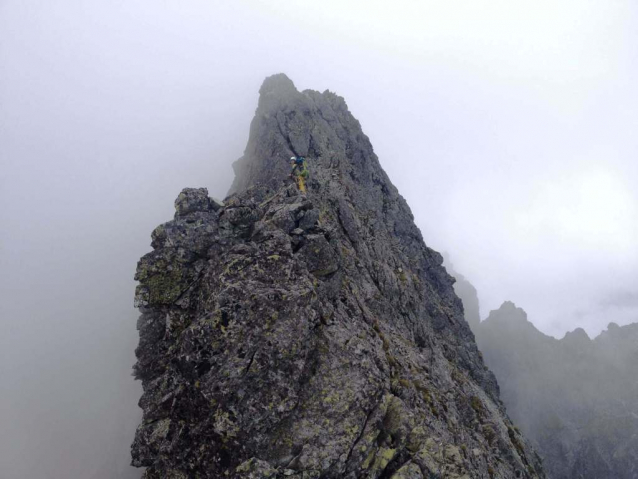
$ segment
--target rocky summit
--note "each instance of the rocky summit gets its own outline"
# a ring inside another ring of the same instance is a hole
[[[152,231],[152,250],[138,262],[136,303],[141,311],[135,375],[143,383],[142,418],[132,448],[133,465],[145,468],[145,479],[190,478],[378,478],[382,479],[469,478],[545,478],[540,460],[506,415],[493,374],[485,367],[440,254],[427,247],[406,203],[382,169],[370,143],[342,98],[331,92],[299,91],[285,75],[276,75],[265,79],[244,156],[234,164],[236,178],[225,201],[212,200],[204,188],[183,190],[177,198],[175,218]],[[289,177],[292,155],[306,156],[310,174],[307,192],[302,195]]]

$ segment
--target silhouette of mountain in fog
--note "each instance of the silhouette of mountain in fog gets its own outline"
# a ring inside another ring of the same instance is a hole
[[[508,300],[498,309],[490,312],[486,320],[476,323],[475,314],[478,303],[477,291],[459,274],[459,280],[455,285],[455,290],[466,306],[467,319],[475,334],[477,343],[487,364],[497,377],[503,401],[512,420],[534,444],[542,457],[548,474],[554,479],[635,479],[638,475],[638,323],[621,327],[614,323],[592,340],[582,328],[578,328],[559,339],[543,334],[528,319],[524,310]],[[448,271],[457,275],[449,266]]]

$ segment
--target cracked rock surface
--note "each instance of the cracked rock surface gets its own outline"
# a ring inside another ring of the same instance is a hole
[[[177,198],[175,219],[154,229],[151,251],[138,262],[136,302],[141,312],[135,373],[145,388],[140,404],[144,414],[132,447],[133,465],[146,467],[145,479],[188,478],[458,478],[545,478],[540,461],[505,414],[494,376],[484,365],[440,255],[426,246],[406,203],[383,171],[370,143],[341,97],[330,92],[298,91],[285,75],[276,75],[265,80],[245,153],[235,164],[236,179],[225,202],[209,199],[206,189],[185,189]],[[307,156],[310,175],[307,194],[300,194],[287,177],[291,155]]]

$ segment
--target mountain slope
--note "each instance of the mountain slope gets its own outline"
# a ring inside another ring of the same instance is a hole
[[[145,390],[140,402],[144,415],[132,447],[134,465],[147,467],[145,478],[248,478],[277,477],[308,478],[490,478],[545,477],[538,459],[505,415],[494,376],[485,368],[440,255],[425,245],[408,206],[381,168],[370,143],[341,97],[329,92],[298,91],[287,77],[277,74],[264,82],[245,154],[235,165],[236,179],[223,205],[209,198],[205,189],[185,189],[177,199],[175,220],[158,227],[152,234],[153,251],[142,258],[137,267],[140,341],[135,371]],[[311,176],[307,195],[300,194],[287,177],[290,155],[308,156]]]
[[[502,397],[513,420],[529,438],[534,440],[550,475],[555,479],[583,478],[588,479],[635,479],[638,475],[638,355],[638,324],[620,327],[612,323],[605,332],[592,341],[583,329],[577,329],[560,340],[544,335],[528,321],[525,312],[510,302],[506,302],[475,329],[477,341],[488,365],[495,373],[501,387]]]
[[[525,311],[506,301],[498,310],[492,311],[484,322],[477,321],[478,301],[476,290],[468,281],[456,272],[448,261],[447,270],[459,279],[454,288],[465,306],[465,313],[486,363],[495,374],[500,385],[502,398],[513,420],[533,443],[543,460],[547,473],[554,479],[638,479],[638,340],[638,322],[621,327],[613,323],[592,341],[581,327],[568,333],[560,340],[543,334],[528,320]]]

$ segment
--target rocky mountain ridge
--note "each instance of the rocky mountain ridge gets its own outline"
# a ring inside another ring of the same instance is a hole
[[[491,311],[486,321],[470,323],[486,363],[495,374],[499,382],[502,398],[512,419],[532,442],[543,459],[548,475],[554,479],[638,479],[638,354],[638,323],[621,327],[614,323],[592,340],[582,328],[578,328],[559,339],[543,334],[528,319],[525,311],[507,300],[498,310]],[[473,310],[478,304],[476,289],[465,286],[456,290],[462,300]]]
[[[494,376],[484,365],[440,255],[425,245],[407,204],[384,173],[367,137],[341,97],[330,92],[298,91],[286,76],[276,75],[265,80],[244,156],[235,163],[236,179],[224,203],[210,199],[205,189],[184,189],[177,199],[175,218],[152,231],[152,251],[140,260],[137,269],[136,303],[141,311],[135,375],[142,381],[144,392],[139,402],[144,414],[132,447],[133,465],[146,467],[144,478],[375,478],[384,479],[545,477],[540,460],[505,414]],[[307,194],[301,194],[287,177],[291,155],[307,156],[311,175]]]

